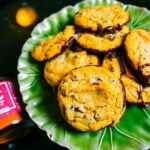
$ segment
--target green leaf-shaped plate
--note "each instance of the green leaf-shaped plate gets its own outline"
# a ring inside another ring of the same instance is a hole
[[[23,100],[27,105],[26,109],[29,114],[31,118],[42,130],[46,131],[49,138],[53,141],[61,145],[73,150],[134,150],[146,149],[150,148],[150,108],[144,108],[133,105],[128,106],[125,114],[118,125],[114,127],[110,127],[100,130],[96,132],[80,132],[73,129],[68,126],[63,120],[60,115],[59,111],[57,107],[56,100],[50,88],[45,81],[43,77],[43,72],[42,65],[35,62],[31,59],[30,53],[35,46],[42,40],[48,37],[53,35],[62,30],[65,25],[70,22],[76,12],[86,7],[93,6],[101,4],[109,5],[110,4],[118,3],[117,1],[111,0],[86,0],[79,3],[74,6],[69,6],[64,8],[58,12],[48,17],[36,26],[31,34],[31,38],[26,41],[23,47],[18,63],[18,67],[19,73],[18,78],[20,86],[20,90],[23,96]],[[138,7],[131,5],[125,5],[121,3],[124,9],[126,9],[131,14],[131,19],[128,25],[131,28],[144,28],[150,30],[150,13],[147,9]]]

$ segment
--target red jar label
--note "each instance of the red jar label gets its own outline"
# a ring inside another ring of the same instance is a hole
[[[10,115],[12,113],[20,112],[21,108],[18,103],[17,100],[17,96],[16,96],[14,91],[13,84],[11,81],[7,80],[5,81],[0,81],[0,118],[5,117],[3,116]]]

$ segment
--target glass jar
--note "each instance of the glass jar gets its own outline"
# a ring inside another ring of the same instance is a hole
[[[1,144],[15,140],[15,139],[25,135],[30,131],[30,127],[31,123],[27,116],[27,115],[25,112],[24,106],[21,99],[21,95],[19,92],[17,81],[13,80],[9,78],[0,78],[0,144]]]

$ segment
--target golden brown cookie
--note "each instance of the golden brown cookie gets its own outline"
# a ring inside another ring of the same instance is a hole
[[[75,27],[71,25],[67,25],[63,31],[58,33],[57,35],[49,38],[45,40],[44,40],[38,45],[33,50],[31,54],[34,59],[38,61],[42,61],[50,59],[59,54],[62,52],[62,47],[65,46],[65,45],[70,39],[71,38],[74,36],[75,32]]]
[[[111,52],[107,54],[104,58],[102,62],[102,66],[106,68],[114,74],[116,78],[120,79],[121,75],[124,70],[124,66],[122,62],[121,56],[115,52]]]
[[[146,105],[150,104],[150,87],[148,86],[146,87],[141,85],[136,79],[132,78],[130,78],[126,75],[122,75],[121,78],[122,81],[125,88],[126,96],[126,100],[131,103],[138,103]]]
[[[87,33],[78,33],[77,43],[82,47],[91,51],[100,52],[106,52],[114,50],[122,45],[122,43],[126,35],[128,34],[129,30],[127,26],[123,26],[121,30],[120,31],[116,31],[116,33],[112,33],[104,35],[105,36],[101,36],[97,34]]]
[[[150,31],[149,31],[142,29],[133,29],[128,35],[125,40],[125,47],[127,56],[129,63],[132,67],[135,71],[136,70],[139,77],[146,85],[150,85]]]
[[[62,77],[70,71],[75,68],[88,65],[99,65],[99,58],[95,55],[88,55],[86,51],[74,52],[68,49],[65,52],[51,60],[46,62],[46,64],[44,68],[44,74],[45,78],[47,81],[52,87],[57,86]]]
[[[126,100],[131,103],[142,103],[141,95],[142,87],[135,79],[131,78],[130,78],[126,75],[122,75],[121,78],[121,80],[124,86],[126,95]]]
[[[79,26],[85,29],[88,29],[94,31],[98,31],[99,29],[100,28],[105,29],[109,27],[117,28],[119,24],[121,26],[125,24],[129,21],[129,13],[122,8],[119,4],[114,4],[116,5],[104,6],[98,6],[86,8],[80,11],[75,15],[74,19],[75,25]]]
[[[65,77],[63,77],[59,85],[58,92],[58,102],[62,115],[69,124],[76,129],[82,131],[95,131],[110,125],[114,125],[118,123],[123,114],[124,110],[124,92],[123,87],[120,81],[116,78],[114,76],[110,71],[103,67],[95,66],[85,66],[73,70],[68,73]]]

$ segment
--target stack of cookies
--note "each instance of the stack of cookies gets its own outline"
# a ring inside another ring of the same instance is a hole
[[[126,24],[130,21],[130,14],[122,8],[118,3],[114,5],[106,6],[99,6],[86,8],[78,12],[74,17],[74,25],[67,25],[64,30],[53,36],[43,41],[36,46],[31,53],[33,58],[38,61],[45,61],[44,76],[49,85],[53,87],[56,95],[59,108],[63,118],[74,128],[81,131],[95,131],[108,126],[113,126],[117,124],[124,113],[126,108],[126,101],[133,103],[138,103],[146,105],[150,103],[150,58],[150,31],[139,29],[129,30]]]
[[[116,4],[117,5],[105,6],[99,6],[88,8],[85,9],[76,14],[74,18],[75,22],[75,25],[81,28],[82,33],[78,33],[79,38],[78,36],[77,42],[81,47],[97,52],[105,52],[105,53],[116,49],[117,48],[121,46],[125,36],[129,33],[129,29],[128,28],[125,24],[129,21],[129,13],[123,10],[120,5]]]

